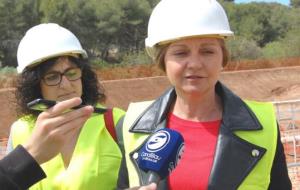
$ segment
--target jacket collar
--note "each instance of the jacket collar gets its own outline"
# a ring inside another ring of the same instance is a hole
[[[129,130],[130,132],[151,133],[160,128],[163,128],[166,119],[171,106],[175,100],[176,98],[175,88],[172,88],[168,90],[165,93],[157,99],[139,116],[135,121]]]
[[[216,89],[216,93],[220,96],[223,106],[223,111],[222,126],[224,126],[231,131],[240,130],[258,130],[263,129],[257,119],[244,102],[237,96],[221,83],[217,82],[215,89]],[[151,133],[158,129],[165,127],[164,124],[171,106],[174,102],[176,98],[176,93],[174,88],[171,88],[151,104],[136,120],[130,129],[130,132]]]

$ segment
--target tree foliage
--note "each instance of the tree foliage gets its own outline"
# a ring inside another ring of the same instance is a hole
[[[230,4],[226,4],[225,6],[228,13],[231,26],[236,35],[245,37],[245,38],[253,40],[261,47],[270,42],[278,39],[284,35],[288,26],[287,14],[288,12],[288,7],[281,5],[276,4],[256,3],[251,3],[249,4],[240,4],[236,5]]]
[[[2,66],[16,66],[16,52],[19,41],[28,29],[33,26],[42,22],[55,22],[71,30],[79,39],[93,61],[104,62],[102,61],[115,62],[133,60],[135,57],[144,57],[144,40],[147,35],[147,26],[149,17],[153,8],[160,0],[63,0],[28,0],[24,1],[10,0],[0,0],[0,41],[0,62]],[[299,46],[300,22],[300,15],[299,0],[291,0],[291,7],[273,3],[259,3],[235,4],[233,0],[219,0],[224,6],[230,21],[231,28],[235,33],[236,37],[228,43],[233,59],[253,59],[263,57],[271,57],[276,55],[285,56],[300,56]],[[111,56],[112,50],[117,50],[118,56]]]
[[[290,4],[291,6],[296,8],[300,8],[300,0],[290,0]]]
[[[246,59],[251,60],[256,59],[262,56],[262,51],[260,47],[258,46],[254,40],[248,40],[247,38],[243,37],[238,37],[228,40],[227,45],[228,48],[231,53],[231,60],[235,60]]]

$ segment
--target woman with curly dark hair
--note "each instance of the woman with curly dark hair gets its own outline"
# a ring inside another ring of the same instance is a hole
[[[98,83],[97,76],[88,63],[86,51],[82,48],[80,42],[73,33],[57,24],[51,23],[48,24],[40,24],[29,29],[19,44],[17,57],[18,59],[18,71],[20,75],[18,82],[16,94],[17,102],[19,107],[18,112],[19,119],[12,125],[9,143],[10,147],[14,148],[18,146],[33,147],[37,144],[46,144],[45,141],[49,138],[54,139],[61,147],[54,149],[48,148],[49,155],[45,155],[41,158],[35,159],[39,163],[43,163],[41,166],[47,177],[29,189],[111,189],[115,188],[121,159],[121,152],[115,140],[111,135],[111,126],[117,126],[119,121],[124,116],[124,111],[115,107],[110,113],[109,122],[107,117],[102,114],[92,114],[92,110],[100,108],[106,109],[101,104],[105,99],[102,86]],[[50,108],[44,111],[33,110],[27,107],[27,104],[36,99],[43,99],[55,101],[57,104]],[[77,102],[75,106],[80,104],[85,105],[79,109],[71,109],[63,105],[68,101]],[[26,141],[32,135],[40,135],[40,142]],[[31,152],[33,156],[42,151],[40,147]],[[41,133],[32,133],[39,129]],[[45,157],[51,157],[45,163]],[[52,154],[57,151],[55,155]]]
[[[47,72],[59,59],[63,59],[60,57],[55,57],[45,61],[32,69],[24,70],[17,80],[17,87],[16,96],[17,102],[19,106],[18,115],[21,116],[31,114],[37,116],[40,112],[27,108],[27,103],[42,97],[42,95],[40,83],[42,78]],[[81,74],[82,89],[82,93],[81,97],[84,104],[94,105],[98,102],[104,102],[105,98],[106,98],[104,92],[103,87],[99,84],[96,73],[92,69],[90,65],[88,64],[87,60],[80,57],[69,56],[65,56],[65,60],[66,59],[75,64],[80,70]],[[76,70],[70,70],[73,71],[78,71]]]

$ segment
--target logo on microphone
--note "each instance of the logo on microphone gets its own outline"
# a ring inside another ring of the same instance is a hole
[[[170,174],[172,170],[173,171],[180,161],[184,152],[184,143],[182,143],[179,148],[176,154],[176,160],[175,158],[174,162],[170,162],[169,165],[168,170]]]
[[[180,148],[178,150],[176,157],[176,162],[175,166],[177,166],[182,157],[182,156],[184,152],[184,147],[185,147],[183,142],[180,146]]]
[[[150,138],[147,143],[146,146],[146,150],[149,152],[155,152],[159,151],[165,147],[169,142],[170,140],[170,136],[169,132],[165,131],[159,131],[151,137]]]

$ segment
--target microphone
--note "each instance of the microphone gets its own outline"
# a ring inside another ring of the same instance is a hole
[[[169,129],[165,128],[157,131],[150,136],[139,151],[137,161],[139,168],[149,174],[146,185],[153,182],[157,184],[160,180],[165,178],[170,174],[172,170],[174,170],[180,160],[184,150],[184,140],[181,134],[174,130]]]

